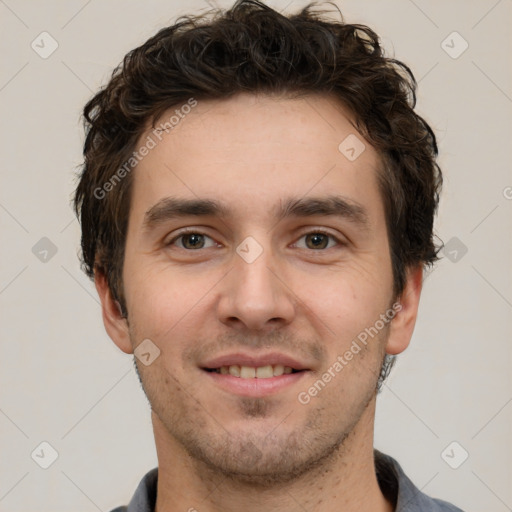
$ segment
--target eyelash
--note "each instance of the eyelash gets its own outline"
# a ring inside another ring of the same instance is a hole
[[[172,246],[176,241],[185,236],[189,234],[194,234],[207,237],[213,240],[214,239],[207,234],[195,229],[185,229],[180,232],[173,238],[168,242],[164,244],[167,246]],[[330,233],[321,229],[315,229],[301,234],[299,239],[305,236],[315,234],[319,234],[324,235],[330,238],[335,241],[338,247],[347,245],[346,244]],[[315,252],[321,252],[336,247],[329,247],[324,249],[320,249],[316,251],[313,249],[308,249]],[[194,252],[202,249],[188,249],[181,247],[179,248],[189,252]]]

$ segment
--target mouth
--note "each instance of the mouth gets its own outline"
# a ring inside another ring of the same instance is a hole
[[[301,370],[295,369],[289,366],[285,366],[280,364],[274,365],[267,365],[256,367],[240,365],[226,365],[216,368],[203,368],[206,372],[211,372],[223,375],[230,375],[234,377],[245,379],[266,379],[283,375],[297,373],[306,370]]]
[[[276,394],[295,384],[311,371],[307,365],[282,354],[270,354],[265,356],[255,357],[244,354],[233,354],[216,358],[203,364],[199,367],[215,386],[228,393],[248,397],[262,397]]]

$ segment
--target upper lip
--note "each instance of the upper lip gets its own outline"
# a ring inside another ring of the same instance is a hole
[[[235,365],[251,367],[261,367],[269,365],[279,365],[291,367],[292,369],[299,370],[306,370],[310,368],[307,364],[302,363],[294,358],[285,354],[275,352],[257,356],[243,353],[231,353],[213,358],[200,365],[203,368],[214,369],[222,367]]]

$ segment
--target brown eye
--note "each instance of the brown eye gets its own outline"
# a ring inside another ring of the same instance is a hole
[[[182,241],[183,247],[189,249],[193,249],[202,248],[204,244],[204,239],[203,235],[195,233],[190,233],[192,234],[187,234],[182,236]]]
[[[301,239],[305,239],[305,247],[300,247],[305,249],[320,250],[327,249],[337,245],[342,245],[338,239],[331,234],[320,231],[314,231],[312,232],[306,233],[301,236]],[[329,246],[330,241],[334,242]]]
[[[214,246],[215,242],[208,236],[199,232],[192,231],[188,232],[183,232],[174,238],[166,245],[170,246],[177,245],[179,248],[189,250],[195,250],[202,249]],[[212,240],[209,246],[205,245],[207,239]]]
[[[306,239],[310,243],[306,242],[309,248],[318,249],[325,249],[328,244],[328,236],[324,234],[319,233],[310,234],[306,235]]]

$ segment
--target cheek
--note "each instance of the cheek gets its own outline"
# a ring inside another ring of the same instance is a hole
[[[324,324],[324,331],[329,339],[334,339],[343,344],[348,343],[362,331],[374,324],[388,308],[391,297],[391,280],[382,279],[383,269],[373,268],[367,265],[353,264],[322,275],[317,274],[303,275],[298,279],[293,289],[304,305],[305,312],[310,311],[310,317],[316,321],[319,325]]]
[[[164,342],[168,339],[174,339],[178,342],[174,346],[184,337],[177,334],[193,330],[195,325],[197,330],[197,318],[204,316],[209,294],[218,280],[216,276],[199,273],[194,276],[194,272],[178,271],[163,265],[160,269],[155,268],[145,271],[139,266],[137,273],[133,272],[126,290],[126,298],[128,311],[133,320],[134,330],[137,335]]]

